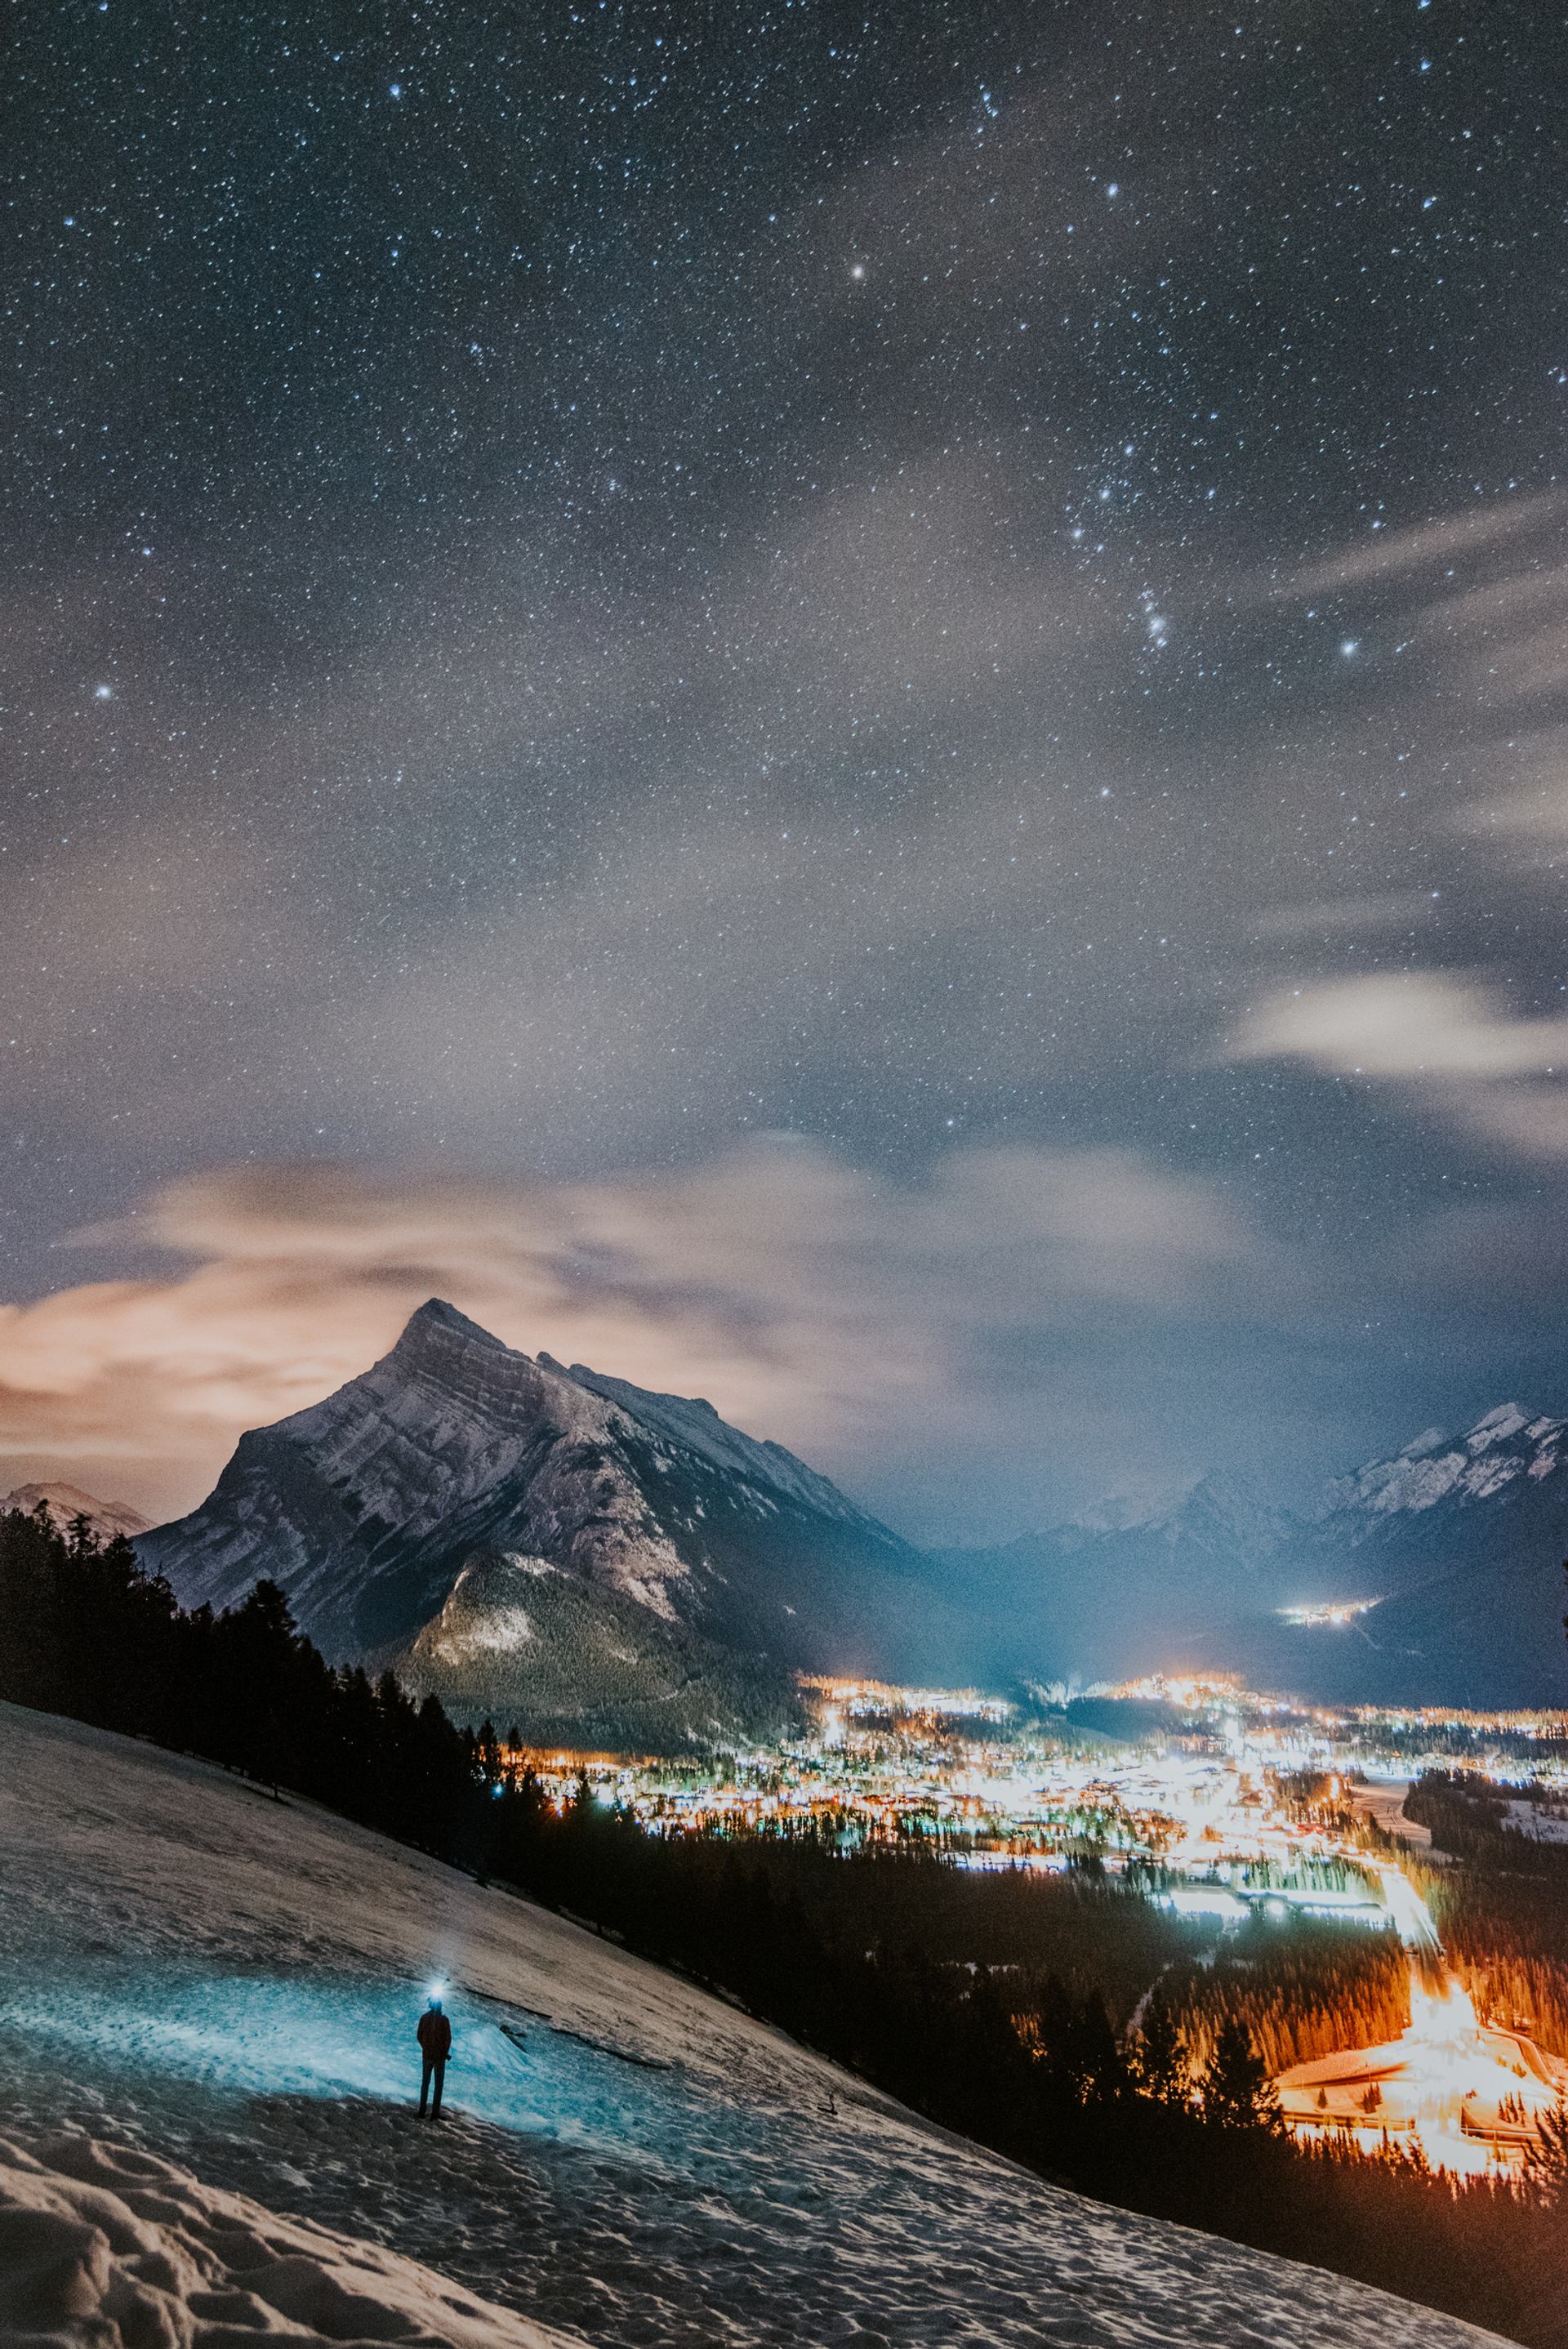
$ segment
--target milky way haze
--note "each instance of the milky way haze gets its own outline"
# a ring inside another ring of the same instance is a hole
[[[1568,508],[1558,481],[1568,392],[1558,11],[1444,0],[1381,5],[623,5],[175,11],[110,4],[21,11],[6,84],[9,250],[0,957],[9,1157],[0,1387],[4,1481],[64,1469],[157,1508],[196,1497],[240,1427],[358,1370],[434,1288],[520,1343],[692,1391],[803,1449],[914,1534],[997,1534],[1122,1486],[1240,1465],[1277,1491],[1505,1394],[1566,1410]]]

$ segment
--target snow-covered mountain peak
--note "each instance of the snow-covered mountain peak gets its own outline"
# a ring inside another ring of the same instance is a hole
[[[1139,1501],[1128,1495],[1108,1499],[1084,1511],[1057,1532],[1069,1536],[1083,1534],[1116,1540],[1127,1537],[1159,1537],[1170,1542],[1196,1541],[1205,1547],[1237,1545],[1253,1554],[1272,1548],[1280,1537],[1283,1520],[1244,1483],[1218,1475],[1207,1475],[1175,1487],[1157,1501]]]
[[[1423,1458],[1447,1445],[1450,1440],[1449,1431],[1439,1426],[1433,1426],[1423,1431],[1402,1448],[1400,1457],[1409,1459]]]
[[[1072,1528],[1090,1533],[1119,1533],[1160,1524],[1181,1507],[1196,1486],[1190,1477],[1150,1493],[1120,1492],[1106,1495],[1079,1510],[1068,1521]]]
[[[413,1313],[400,1335],[393,1354],[418,1353],[432,1340],[452,1339],[502,1352],[510,1351],[499,1339],[443,1299],[432,1298]]]
[[[542,1354],[539,1361],[582,1389],[620,1407],[643,1426],[653,1429],[668,1443],[693,1453],[728,1474],[771,1489],[820,1514],[864,1526],[872,1523],[825,1477],[813,1471],[784,1447],[769,1440],[755,1438],[724,1420],[710,1402],[644,1390],[629,1382],[575,1363],[567,1370]]]
[[[776,1712],[783,1667],[876,1661],[874,1583],[920,1572],[921,1559],[786,1450],[728,1425],[708,1402],[646,1392],[624,1381],[510,1348],[441,1299],[415,1313],[391,1350],[357,1379],[273,1426],[246,1433],[206,1504],[138,1543],[144,1564],[167,1576],[184,1604],[234,1605],[264,1574],[284,1588],[300,1625],[333,1659],[402,1660],[461,1707],[483,1676],[486,1696],[527,1716],[531,1692],[552,1724],[589,1720],[596,1693],[616,1679],[615,1719],[633,1722],[649,1687],[671,1708],[701,1684],[706,1720],[723,1718],[726,1677]],[[501,1684],[497,1657],[520,1658],[516,1683]],[[538,1590],[542,1563],[572,1587]]]
[[[121,1534],[129,1539],[149,1530],[150,1521],[127,1504],[102,1500],[66,1481],[24,1484],[0,1498],[0,1513],[16,1511],[29,1516],[42,1504],[47,1508],[51,1520],[59,1530],[66,1531],[76,1518],[84,1516],[96,1535],[105,1542]]]
[[[1471,1454],[1478,1454],[1529,1425],[1531,1415],[1515,1403],[1510,1402],[1496,1407],[1486,1414],[1467,1432],[1464,1440]]]
[[[472,1354],[471,1373],[487,1399],[527,1393],[531,1406],[548,1395],[550,1408],[581,1437],[614,1435],[618,1430],[614,1415],[593,1405],[610,1405],[634,1425],[730,1475],[776,1492],[828,1517],[871,1524],[834,1485],[775,1442],[749,1435],[724,1420],[711,1401],[647,1390],[581,1363],[565,1365],[545,1350],[533,1357],[507,1346],[445,1300],[431,1299],[412,1316],[391,1352],[368,1376],[376,1378],[407,1372],[421,1380],[449,1375]]]

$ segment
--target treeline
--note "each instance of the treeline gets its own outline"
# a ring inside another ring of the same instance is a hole
[[[1266,1918],[1253,1917],[1229,1937],[1211,1961],[1164,1977],[1159,1991],[1196,2063],[1207,2062],[1222,2023],[1235,2021],[1244,2028],[1271,2075],[1348,2047],[1380,2044],[1398,2036],[1410,2021],[1408,1955],[1394,1930],[1372,1931],[1311,1917],[1294,1920],[1286,1934]]]
[[[1193,1971],[1191,1944],[1176,1921],[1092,1875],[1063,1883],[970,1878],[913,1852],[834,1857],[810,1839],[652,1837],[587,1792],[558,1809],[530,1776],[508,1774],[493,1733],[459,1730],[431,1698],[417,1708],[391,1679],[332,1670],[294,1628],[281,1593],[265,1583],[232,1613],[182,1612],[121,1542],[98,1550],[85,1526],[62,1537],[42,1516],[0,1518],[0,1695],[196,1753],[341,1812],[559,1908],[728,1995],[928,2116],[1048,2176],[1118,2203],[1329,2267],[1540,2344],[1561,2344],[1560,2309],[1568,2297],[1567,2176],[1530,2193],[1457,2189],[1411,2165],[1299,2153],[1277,2130],[1262,2057],[1240,2013],[1192,2008],[1212,2047],[1190,2044],[1181,2001],[1161,1993],[1171,1969]],[[1131,2033],[1126,2027],[1133,1971],[1161,1981]]]
[[[1129,1884],[1088,1867],[1057,1876],[1024,1869],[975,1874],[947,1863],[924,1837],[841,1852],[829,1824],[824,1834],[807,1826],[786,1835],[764,1833],[738,1845],[729,1839],[681,1837],[681,1846],[723,1856],[740,1848],[778,1899],[797,1900],[816,1936],[881,1952],[917,1948],[936,1965],[967,1969],[1021,1985],[1054,1977],[1077,2002],[1099,1997],[1115,2030],[1124,2030],[1151,1982],[1171,1967],[1193,1963],[1210,1937],[1202,1926],[1151,1903]]]
[[[1428,1770],[1406,1795],[1406,1816],[1429,1829],[1439,1848],[1459,1857],[1471,1857],[1493,1866],[1504,1865],[1526,1838],[1508,1824],[1509,1798],[1501,1790],[1473,1774]],[[1528,1851],[1519,1855],[1528,1860]]]
[[[129,1545],[121,1537],[100,1548],[84,1519],[62,1536],[42,1508],[26,1517],[12,1511],[0,1519],[0,1697],[205,1756],[272,1786],[304,1794],[441,1857],[466,1860],[482,1848],[472,1824],[479,1808],[472,1744],[431,1699],[417,1708],[389,1674],[373,1686],[362,1671],[335,1671],[297,1631],[276,1586],[261,1582],[241,1608],[221,1614],[180,1609],[166,1582],[141,1575]]]

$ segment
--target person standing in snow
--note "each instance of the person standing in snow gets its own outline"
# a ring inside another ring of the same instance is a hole
[[[420,2118],[425,2118],[428,2100],[430,2119],[439,2118],[445,2068],[451,2045],[451,2027],[438,1996],[432,1996],[416,2031],[422,2056],[422,2073],[418,2113]]]

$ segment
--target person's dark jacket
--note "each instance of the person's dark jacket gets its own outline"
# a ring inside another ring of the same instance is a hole
[[[444,2062],[449,2054],[451,2044],[451,2025],[445,2013],[430,2011],[421,2015],[417,2031],[418,2042],[426,2056],[434,2062]]]

